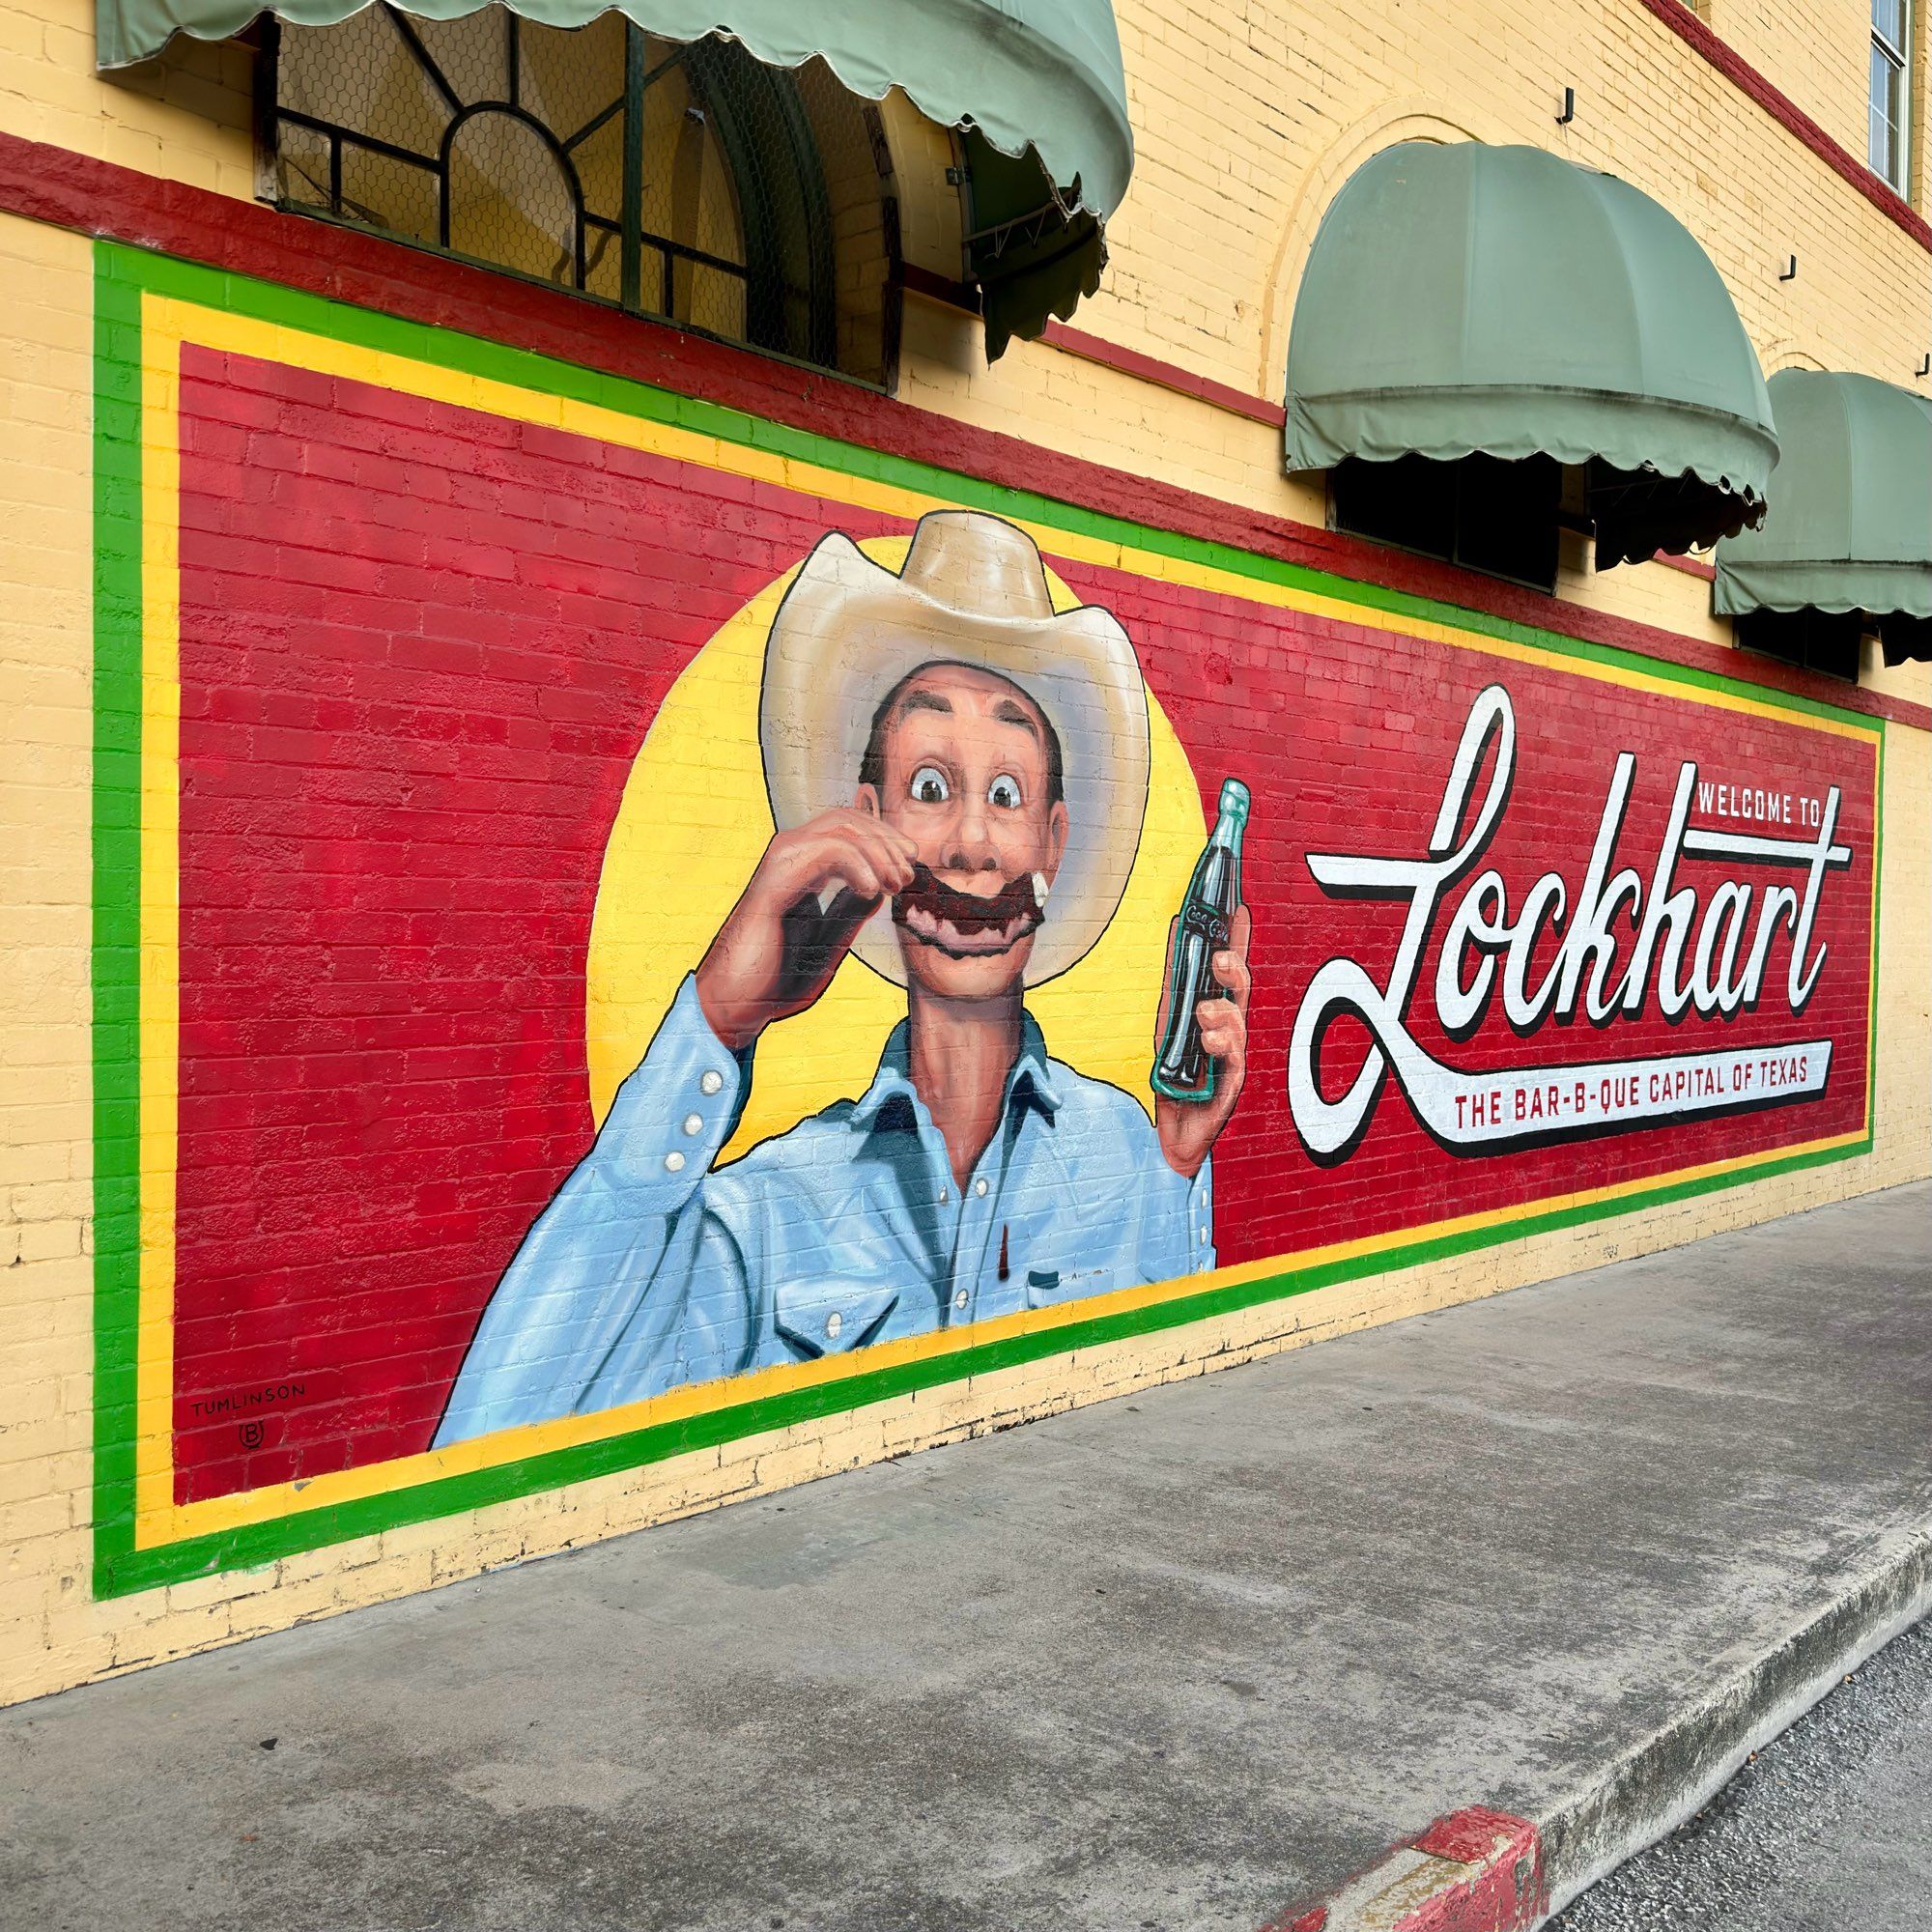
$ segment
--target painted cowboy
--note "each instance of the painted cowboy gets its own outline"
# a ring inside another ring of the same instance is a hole
[[[1241,911],[1215,973],[1231,996],[1201,1003],[1203,1043],[1220,1065],[1214,1098],[1201,1105],[1160,1101],[1153,1123],[1133,1096],[1052,1059],[1023,991],[1067,970],[1093,948],[1120,905],[1142,831],[1150,766],[1146,690],[1128,639],[1112,615],[1093,606],[1055,613],[1038,551],[1017,527],[980,513],[943,511],[919,523],[901,575],[878,566],[840,534],[818,543],[784,598],[768,636],[759,734],[776,832],[740,898],[618,1094],[593,1147],[533,1226],[488,1305],[437,1435],[438,1442],[636,1401],[668,1389],[1211,1268],[1210,1147],[1234,1109],[1244,1071],[1247,917]],[[907,992],[907,1016],[890,1034],[871,1085],[722,1167],[716,1164],[747,1103],[761,1030],[815,1003],[849,951]]]

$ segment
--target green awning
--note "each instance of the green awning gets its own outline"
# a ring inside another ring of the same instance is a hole
[[[1763,527],[1719,544],[1714,606],[1720,615],[1742,616],[1757,611],[1863,612],[1877,619],[1889,656],[1896,658],[1917,633],[1919,652],[1932,647],[1932,403],[1900,387],[1864,375],[1792,368],[1776,374],[1768,385],[1783,454],[1776,491]]]
[[[1544,453],[1566,465],[1593,465],[1611,514],[1630,520],[1628,555],[1712,540],[1759,518],[1778,446],[1759,362],[1718,270],[1680,222],[1634,186],[1534,148],[1406,142],[1378,153],[1345,183],[1319,227],[1295,303],[1288,356],[1286,457],[1290,470],[1329,469],[1350,456],[1384,462],[1414,454],[1446,461],[1480,451],[1511,461]]]
[[[1080,296],[1094,292],[1105,259],[1103,225],[1125,194],[1133,159],[1123,70],[1111,0],[617,0],[617,9],[653,36],[679,43],[724,33],[766,64],[789,68],[821,56],[848,90],[874,100],[898,86],[927,119],[968,134],[969,159],[983,161],[984,182],[976,197],[970,253],[983,293],[989,353],[997,354],[1010,334],[1037,335],[1051,313],[1069,317]],[[328,25],[344,19],[369,0],[98,0],[98,67],[106,71],[153,58],[180,32],[204,40],[228,40],[265,11],[297,27]],[[512,12],[553,28],[578,28],[609,10],[609,0],[507,0]],[[492,0],[409,0],[408,13],[444,21],[476,13]]]

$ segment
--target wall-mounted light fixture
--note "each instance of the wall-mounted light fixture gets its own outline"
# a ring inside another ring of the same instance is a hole
[[[1558,126],[1569,125],[1575,119],[1576,103],[1576,91],[1574,86],[1566,86],[1563,91],[1563,110],[1556,118]]]
[[[1797,258],[1794,252],[1788,256],[1785,267],[1780,272],[1777,278],[1780,282],[1787,282],[1796,278],[1798,268]]]
[[[1932,374],[1932,351],[1921,356],[1920,362],[1914,372],[1916,377],[1922,379]]]

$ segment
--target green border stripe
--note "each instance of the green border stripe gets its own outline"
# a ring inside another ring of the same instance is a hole
[[[96,286],[93,514],[95,519],[92,988],[96,1371],[94,1388],[94,1556],[97,1594],[106,1594],[133,1542],[138,1294],[138,1114],[139,839],[141,728],[141,497],[139,291],[100,274]]]
[[[957,502],[1426,622],[1437,623],[1857,725],[1879,738],[1873,875],[1882,856],[1884,721],[1822,701],[1130,522],[759,419],[740,412],[522,351],[106,242],[96,242],[96,682],[93,973],[96,1177],[95,1592],[107,1598],[242,1567],[612,1473],[1035,1360],[1214,1318],[1361,1277],[1406,1268],[1867,1153],[1873,1138],[1813,1154],[1769,1154],[1748,1168],[1659,1184],[1610,1202],[1529,1211],[1505,1224],[1438,1236],[874,1370],[494,1466],[148,1549],[133,1548],[136,1342],[138,1316],[138,984],[141,581],[140,296],[147,291],[715,437]],[[1868,990],[1869,1075],[1876,1093],[1876,983]]]

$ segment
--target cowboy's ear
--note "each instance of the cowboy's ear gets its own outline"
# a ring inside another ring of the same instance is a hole
[[[881,817],[881,806],[877,790],[871,783],[861,783],[856,790],[854,800],[855,810],[876,818]]]
[[[1070,819],[1065,800],[1057,801],[1050,810],[1048,824],[1048,860],[1044,868],[1049,884],[1054,881],[1063,859],[1069,831]]]

